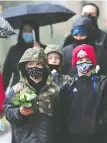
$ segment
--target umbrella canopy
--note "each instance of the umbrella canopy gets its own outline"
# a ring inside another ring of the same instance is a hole
[[[30,21],[34,24],[36,24],[38,26],[42,26],[49,25],[57,23],[66,21],[75,15],[75,13],[67,8],[63,6],[54,4],[46,3],[44,4],[37,4],[39,5],[31,4],[26,4],[20,5],[13,7],[8,8],[3,11],[1,15],[11,24],[13,28],[17,29],[19,28],[21,23],[25,20]]]
[[[7,38],[12,35],[15,34],[14,30],[13,29],[9,23],[2,17],[0,15],[0,38]]]

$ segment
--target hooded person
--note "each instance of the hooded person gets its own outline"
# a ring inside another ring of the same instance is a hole
[[[97,62],[100,66],[100,69],[99,74],[102,74],[107,75],[107,69],[106,62],[105,62],[107,59],[107,33],[103,31],[103,30],[99,28],[98,21],[98,19],[100,15],[100,10],[98,6],[94,3],[90,2],[85,3],[82,7],[81,11],[81,15],[87,15],[92,21],[92,23],[95,29],[95,51],[97,58]]]
[[[96,45],[95,44],[94,37],[94,28],[93,28],[91,19],[87,16],[80,16],[75,22],[71,31],[70,37],[71,37],[70,43],[68,44],[71,44],[63,48],[64,56],[64,62],[61,68],[61,72],[64,74],[70,75],[71,77],[76,73],[75,68],[74,70],[71,66],[70,67],[71,63],[72,52],[76,45],[77,46],[83,44],[88,44],[92,46]]]
[[[68,108],[67,101],[69,93],[68,94],[70,85],[71,81],[72,83],[72,78],[70,76],[66,75],[62,75],[60,72],[60,68],[63,63],[63,52],[61,47],[57,45],[50,44],[49,46],[48,44],[45,50],[46,56],[47,54],[48,61],[48,65],[51,72],[51,74],[53,77],[54,82],[60,87],[59,102],[59,104],[57,108],[59,109],[59,113],[57,115],[59,114],[59,120],[58,118],[57,121],[60,120],[59,121],[59,123],[57,122],[57,126],[58,130],[55,130],[55,143],[63,142],[62,143],[66,142],[66,140],[65,140],[67,136],[67,112],[64,111]]]
[[[77,73],[78,74],[73,77],[73,81],[71,85],[70,93],[68,102],[69,106],[69,117],[68,121],[69,121],[68,125],[68,129],[70,138],[70,142],[75,143],[80,143],[78,142],[87,143],[93,143],[97,142],[100,143],[105,141],[104,135],[106,134],[107,128],[106,130],[107,124],[107,118],[106,114],[107,100],[106,96],[107,90],[107,77],[105,76],[100,75],[100,77],[96,72],[96,56],[94,51],[94,47],[91,46],[86,44],[83,44],[78,46],[73,50],[72,61],[72,67],[76,69]]]
[[[49,74],[49,70],[48,66],[47,57],[43,49],[39,47],[34,47],[36,48],[30,48],[26,50],[19,62],[18,67],[20,74],[20,79],[19,83],[18,83],[11,88],[4,103],[5,115],[8,121],[11,123],[12,127],[13,136],[12,137],[12,143],[26,143],[30,142],[35,143],[42,143],[40,142],[47,143],[52,143],[53,141],[53,118],[55,113],[54,110],[54,106],[57,101],[60,89],[59,88],[53,81],[51,76]],[[28,92],[30,97],[33,91],[33,95],[36,95],[34,99],[35,99],[33,103],[29,106],[22,105],[15,106],[12,101],[13,97],[17,98],[18,94],[20,94],[20,99],[22,94],[26,95]]]
[[[6,59],[4,63],[3,70],[3,76],[4,86],[4,90],[6,90],[9,85],[9,84],[11,77],[12,77],[12,81],[11,86],[15,85],[18,82],[19,78],[19,74],[17,69],[17,65],[21,57],[25,51],[27,49],[33,47],[34,43],[34,39],[32,31],[34,30],[36,34],[37,39],[36,39],[39,45],[41,46],[40,42],[37,40],[39,40],[37,34],[38,36],[38,28],[34,28],[33,25],[26,21],[21,25],[18,37],[18,41],[17,44],[11,47],[7,55]],[[13,78],[12,76],[13,75]]]
[[[64,44],[63,45],[64,48],[69,45],[72,44],[75,46],[82,44],[88,44],[94,46],[95,42],[94,41],[94,34],[95,28],[93,27],[92,20],[87,16],[89,15],[84,15],[80,16],[79,18],[77,18],[72,27],[70,34],[65,40]],[[86,37],[78,38],[74,37],[77,35],[85,36]]]

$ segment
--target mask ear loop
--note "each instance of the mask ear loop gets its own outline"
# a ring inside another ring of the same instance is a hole
[[[33,38],[34,44],[36,41],[35,32],[36,31],[32,30]]]
[[[36,40],[35,32],[33,28],[32,32],[33,36],[33,40],[34,44],[33,47],[35,48],[40,47],[40,46]]]

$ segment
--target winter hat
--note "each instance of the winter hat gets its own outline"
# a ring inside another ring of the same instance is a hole
[[[61,47],[57,45],[49,44],[51,45],[47,45],[47,48],[46,46],[45,51],[46,55],[47,55],[52,52],[56,52],[62,56],[63,58],[63,54],[62,47]]]
[[[96,67],[96,56],[94,51],[94,47],[91,46],[87,44],[83,44],[81,45],[80,45],[74,48],[73,52],[72,56],[73,54],[72,59],[72,67],[74,68],[75,67],[78,60],[84,58],[89,58]]]
[[[74,36],[79,34],[84,36],[88,36],[88,33],[85,27],[79,26],[75,27],[74,27],[71,33],[73,37]]]

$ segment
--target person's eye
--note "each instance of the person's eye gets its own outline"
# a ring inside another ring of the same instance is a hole
[[[61,59],[58,57],[56,57],[56,59]]]
[[[81,59],[77,62],[80,62],[84,60]]]
[[[38,63],[36,64],[39,66],[42,64]]]
[[[52,57],[47,58],[50,59],[52,59]]]
[[[87,59],[88,62],[91,62],[90,59]]]
[[[30,66],[33,64],[31,63],[27,64]]]

